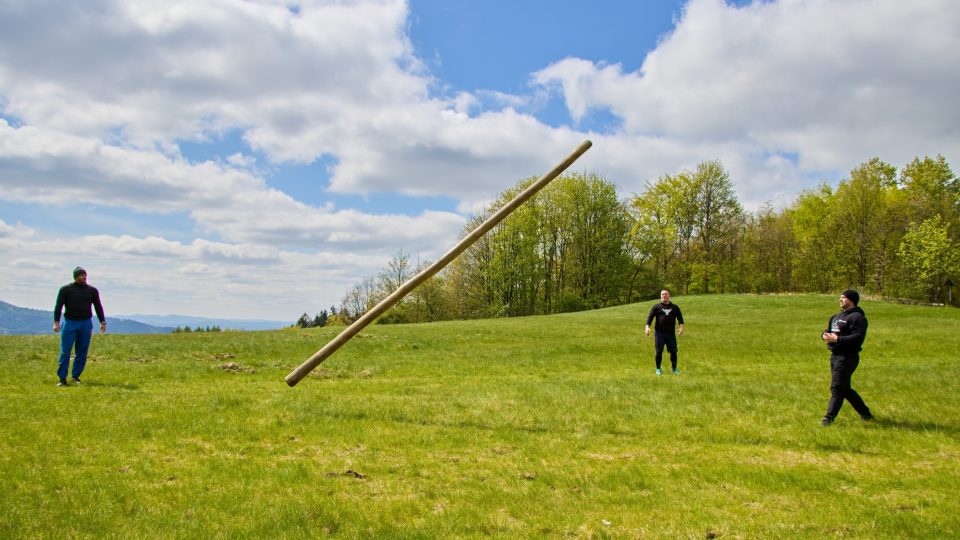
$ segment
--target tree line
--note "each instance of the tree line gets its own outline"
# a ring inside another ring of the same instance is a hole
[[[214,332],[219,332],[223,331],[219,325],[208,326],[210,325],[204,327],[198,326],[192,329],[188,326],[181,327],[177,326],[171,333],[191,333]]]
[[[833,188],[825,183],[799,193],[790,204],[778,209],[768,204],[753,212],[742,209],[729,174],[718,160],[704,161],[693,170],[663,176],[647,184],[643,192],[621,200],[614,184],[595,174],[568,174],[560,177],[490,231],[441,272],[427,280],[382,317],[380,324],[559,313],[618,305],[656,297],[663,286],[680,294],[830,292],[853,286],[863,293],[919,302],[944,302],[947,284],[960,277],[960,184],[943,157],[915,159],[899,170],[876,157],[856,167]],[[377,275],[363,278],[345,294],[338,309],[324,310],[312,319],[305,313],[295,325],[302,327],[349,324],[428,265],[400,249]],[[463,227],[461,238],[535,180],[529,177],[506,191]]]

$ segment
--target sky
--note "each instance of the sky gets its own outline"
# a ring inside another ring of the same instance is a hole
[[[469,218],[521,179],[543,175],[587,138],[594,145],[570,170],[599,174],[628,198],[659,178],[717,158],[727,170],[745,209],[789,204],[801,190],[841,181],[856,166],[876,156],[899,169],[917,157],[943,155],[956,173],[960,159],[960,2],[945,0],[591,1],[505,0],[0,0],[0,300],[24,307],[51,309],[57,292],[78,265],[87,269],[89,283],[99,288],[108,317],[139,313],[291,321],[337,304],[354,283],[377,274],[401,249],[415,261],[435,261],[455,244]]]

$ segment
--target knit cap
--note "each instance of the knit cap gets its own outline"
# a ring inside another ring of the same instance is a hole
[[[853,305],[859,305],[859,294],[856,290],[848,289],[841,294],[849,300],[855,304]]]

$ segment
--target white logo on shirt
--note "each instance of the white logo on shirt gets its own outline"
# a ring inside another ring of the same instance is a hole
[[[670,316],[669,315],[672,310],[672,308],[670,309],[661,308],[663,312],[666,316]]]

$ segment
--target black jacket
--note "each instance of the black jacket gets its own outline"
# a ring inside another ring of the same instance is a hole
[[[824,333],[835,333],[839,336],[837,343],[827,343],[828,348],[835,354],[855,354],[860,351],[866,336],[868,322],[863,310],[857,306],[836,314],[830,318]]]
[[[674,333],[675,329],[675,323],[684,324],[684,320],[679,307],[672,303],[664,305],[661,301],[652,306],[649,313],[645,325],[650,326],[653,321],[656,320],[655,331],[662,333]]]
[[[104,322],[105,318],[98,291],[95,287],[85,284],[81,285],[74,282],[64,286],[59,290],[54,311],[54,320],[59,322],[61,318],[61,312],[65,306],[64,316],[71,320],[87,320],[92,317],[91,306],[95,309],[99,322]]]

